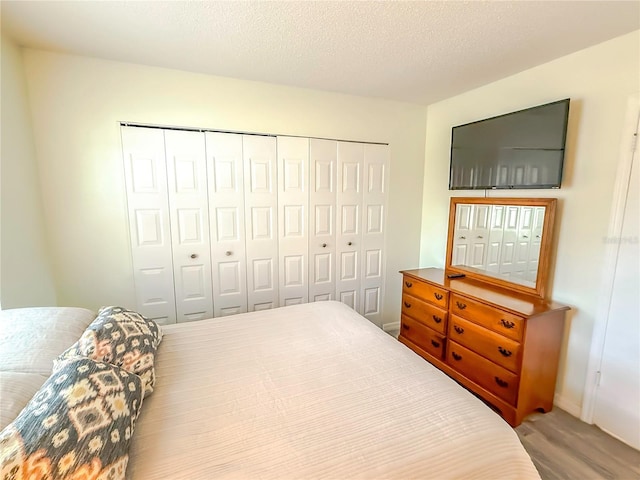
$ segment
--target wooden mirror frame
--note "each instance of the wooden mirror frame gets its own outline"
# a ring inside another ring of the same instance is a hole
[[[462,274],[466,277],[501,287],[506,289],[531,295],[541,299],[545,299],[549,270],[553,232],[557,201],[557,198],[500,198],[494,197],[490,198],[474,197],[451,197],[450,205],[445,271],[446,274]],[[545,207],[545,213],[540,248],[538,268],[535,287],[530,287],[526,285],[515,283],[501,278],[488,275],[477,269],[470,267],[452,266],[453,243],[455,226],[455,217],[458,204],[505,205]]]

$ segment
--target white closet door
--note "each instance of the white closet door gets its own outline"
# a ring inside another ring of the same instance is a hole
[[[209,190],[210,231],[211,243],[212,275],[215,317],[247,312],[246,254],[245,239],[244,175],[243,166],[243,136],[239,134],[206,132],[207,163]]]
[[[205,319],[213,317],[213,303],[212,299],[207,184],[205,144],[204,136],[201,132],[187,131],[165,130],[165,141],[167,164],[167,175],[172,238],[177,321],[179,322]]]
[[[277,136],[278,174],[278,233],[279,241],[278,245],[279,261],[279,302],[281,306],[285,306],[304,303],[308,303],[308,265],[309,261],[308,248],[309,176],[309,139],[305,138]]]
[[[167,188],[165,149],[163,131],[158,129],[131,127],[121,127],[131,246],[137,304],[135,308],[143,315],[162,324],[175,323],[176,319],[169,211]]]
[[[512,273],[512,277],[517,279],[521,282],[525,280],[527,272],[529,268],[529,260],[531,244],[534,229],[535,211],[534,207],[524,206],[520,208],[518,225],[518,229],[514,267]]]
[[[279,306],[278,297],[278,273],[277,194],[276,157],[276,140],[273,136],[243,135],[243,152],[245,193],[247,282],[248,311],[269,309]]]
[[[490,223],[488,247],[487,258],[487,266],[486,268],[488,272],[498,273],[500,268],[501,248],[504,234],[505,214],[505,205],[494,205],[491,211],[491,219]]]
[[[471,249],[470,244],[473,227],[474,209],[474,205],[464,204],[458,204],[455,217],[456,221],[454,228],[454,236],[452,250],[452,265],[468,265]]]
[[[505,206],[505,223],[503,233],[503,242],[499,268],[500,276],[506,278],[510,278],[515,268],[517,243],[518,241],[519,207],[515,206]]]
[[[470,233],[470,249],[466,265],[482,269],[486,268],[491,215],[491,205],[475,205],[473,212],[473,227]]]
[[[375,323],[381,324],[384,277],[384,228],[386,213],[386,193],[388,189],[389,149],[387,145],[371,145],[364,146],[364,166],[362,216],[362,238],[361,242],[362,266],[361,274],[362,304],[360,313]]]
[[[336,247],[337,272],[336,285],[336,299],[348,305],[356,311],[361,311],[361,301],[360,297],[361,283],[361,268],[360,264],[361,246],[362,171],[364,162],[364,145],[358,143],[338,142],[337,201],[337,224]]]
[[[524,280],[535,284],[537,278],[537,274],[539,262],[539,258],[545,210],[544,207],[534,207],[533,218],[533,227],[531,233],[531,244],[529,250],[527,269],[525,273]]]
[[[310,139],[309,152],[310,159],[309,232],[309,302],[335,300],[336,288],[335,280],[336,264],[336,184],[337,142],[332,140]]]

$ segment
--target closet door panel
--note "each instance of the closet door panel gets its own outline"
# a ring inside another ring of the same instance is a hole
[[[214,317],[247,312],[247,294],[245,228],[244,176],[243,157],[243,135],[237,134],[207,132],[205,136],[206,141],[209,199],[212,272],[212,278],[214,302]]]
[[[465,265],[469,262],[468,258],[470,250],[471,235],[473,228],[473,223],[474,205],[459,204],[456,216],[456,224],[454,228],[454,235],[452,253],[452,265]]]
[[[278,238],[279,260],[279,303],[283,306],[308,302],[308,265],[309,251],[308,242],[309,182],[309,138],[278,136],[277,141],[278,169]]]
[[[489,230],[489,234],[487,258],[487,271],[496,273],[499,272],[500,265],[501,247],[503,240],[505,216],[505,206],[501,205],[493,205],[491,211],[491,221]]]
[[[362,257],[361,284],[362,307],[360,313],[375,323],[381,324],[382,318],[382,305],[384,281],[384,227],[386,219],[386,200],[389,178],[389,147],[385,145],[378,145],[366,144],[364,148],[364,168],[362,209],[364,213],[362,220],[362,228],[361,253]]]
[[[520,208],[516,206],[505,206],[505,216],[503,232],[503,243],[501,251],[499,270],[500,276],[507,278],[511,277],[515,269],[518,238],[518,229]]]
[[[361,273],[362,237],[361,222],[363,193],[362,193],[365,144],[345,142],[338,142],[337,149],[337,182],[338,188],[336,194],[337,223],[336,248],[337,269],[336,288],[336,298],[362,314],[361,285]]]
[[[177,322],[205,319],[213,317],[213,302],[211,282],[211,267],[206,159],[204,135],[200,132],[168,130],[164,131],[167,162],[167,178],[172,237]]]
[[[475,205],[473,211],[473,218],[472,229],[469,233],[469,241],[470,249],[467,256],[467,261],[466,265],[481,269],[486,269],[488,256],[488,249],[492,209],[492,205]]]
[[[278,288],[278,254],[277,209],[276,138],[267,136],[243,135],[243,152],[245,199],[245,208],[247,276],[247,307],[249,311],[279,307]]]
[[[535,207],[534,212],[533,226],[531,233],[531,242],[528,259],[528,267],[525,275],[524,280],[535,283],[537,278],[541,240],[544,218],[544,207]]]
[[[336,181],[337,159],[337,142],[331,140],[309,139],[309,174],[310,178],[309,209],[309,302],[334,300],[336,291],[335,279],[336,263]]]
[[[162,130],[157,129],[122,126],[121,130],[123,149],[124,165],[134,280],[136,288],[136,308],[141,314],[162,324],[175,323],[176,319],[171,241],[164,141]]]
[[[518,230],[518,237],[516,249],[516,262],[514,268],[513,277],[517,277],[521,281],[526,280],[528,276],[530,252],[533,234],[535,227],[535,220],[536,207],[521,206],[520,210]]]

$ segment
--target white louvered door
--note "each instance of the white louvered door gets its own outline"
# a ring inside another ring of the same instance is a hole
[[[206,162],[204,137],[201,132],[170,130],[166,130],[164,134],[167,163],[169,210],[171,226],[177,322],[207,319],[213,317],[213,306],[211,282],[211,263],[210,252]]]
[[[304,303],[308,303],[308,279],[309,249],[308,241],[309,183],[309,138],[279,136],[277,139],[278,207],[279,301],[281,306],[285,306]]]
[[[243,135],[243,149],[245,204],[247,283],[247,298],[249,311],[269,309],[279,306],[278,291],[278,266],[277,205],[276,140],[273,136]]]
[[[360,299],[361,281],[361,242],[362,236],[361,227],[362,191],[362,172],[364,161],[364,144],[345,142],[338,142],[337,157],[337,206],[336,259],[337,260],[336,299],[348,305],[356,311],[361,311]]]
[[[207,165],[208,171],[212,277],[214,304],[214,317],[247,312],[247,299],[245,231],[244,179],[242,135],[238,134],[206,132]]]
[[[131,127],[122,127],[121,131],[123,148],[124,165],[134,280],[136,288],[137,309],[144,315],[162,324],[172,323],[176,322],[172,256],[166,171],[165,147],[163,131],[158,129]]]
[[[335,256],[336,252],[336,184],[337,142],[332,140],[310,139],[309,148],[309,167],[310,181],[309,206],[309,302],[334,300],[336,292],[335,280],[336,264]]]
[[[362,267],[361,273],[362,305],[360,313],[373,322],[380,324],[382,317],[381,305],[383,296],[384,276],[384,228],[386,212],[386,194],[388,187],[389,150],[387,145],[377,145],[369,144],[364,146],[363,192],[362,215],[361,263]]]

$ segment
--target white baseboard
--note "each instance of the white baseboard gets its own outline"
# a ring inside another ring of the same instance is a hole
[[[554,399],[554,405],[565,411],[575,417],[580,419],[581,417],[582,410],[581,406],[574,402],[558,394],[555,394]]]
[[[382,326],[383,331],[387,332],[397,330],[401,329],[400,328],[400,323],[398,320],[397,322],[385,323]]]

